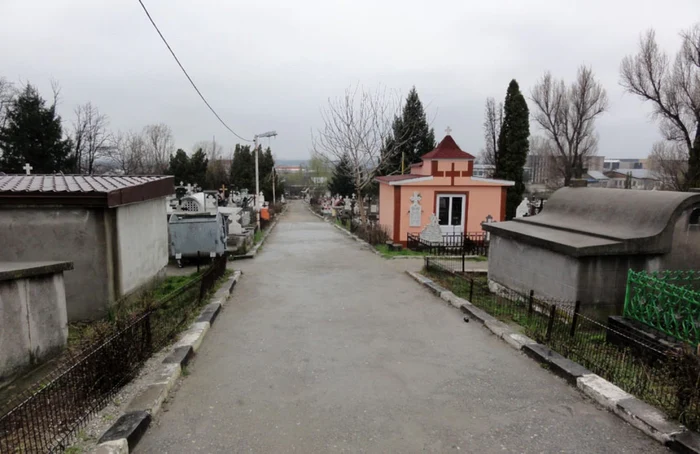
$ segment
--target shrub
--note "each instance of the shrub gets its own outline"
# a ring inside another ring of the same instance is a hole
[[[354,231],[355,234],[373,246],[386,243],[391,238],[386,228],[377,223],[367,223],[358,225]]]

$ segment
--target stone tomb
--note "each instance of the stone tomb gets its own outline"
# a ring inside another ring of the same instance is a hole
[[[64,271],[73,269],[73,264],[69,262],[0,262],[0,382],[29,366],[35,365],[60,351],[66,345],[68,333],[68,323],[66,305],[66,298],[63,275]]]
[[[502,286],[525,293],[534,290],[535,295],[571,302],[581,300],[582,309],[602,315],[621,313],[624,300],[628,269],[647,271],[697,269],[700,262],[700,194],[689,193],[595,188],[562,188],[552,195],[543,211],[535,216],[517,218],[511,221],[482,225],[490,235],[489,264],[489,281],[492,288]]]

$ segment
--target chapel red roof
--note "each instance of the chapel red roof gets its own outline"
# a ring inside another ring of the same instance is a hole
[[[458,159],[471,160],[475,160],[474,156],[461,150],[454,140],[451,135],[446,135],[434,150],[422,156],[421,159],[425,160],[430,159],[450,159],[454,160]]]

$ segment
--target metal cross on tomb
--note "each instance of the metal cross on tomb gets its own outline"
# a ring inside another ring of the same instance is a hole
[[[31,170],[33,170],[33,167],[28,163],[27,162],[23,168],[26,172],[26,175],[30,175],[31,174]]]

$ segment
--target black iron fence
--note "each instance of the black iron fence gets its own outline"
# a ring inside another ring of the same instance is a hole
[[[467,233],[448,234],[442,235],[442,242],[432,242],[421,239],[420,234],[413,234],[409,233],[407,239],[407,248],[419,252],[425,252],[434,256],[488,256],[489,239],[486,232],[465,232]]]
[[[501,288],[490,291],[486,275],[455,272],[443,266],[445,262],[428,257],[425,262],[427,271],[458,295],[497,318],[506,322],[520,325],[524,333],[567,358],[571,359],[637,397],[661,409],[693,430],[700,428],[700,363],[697,356],[690,350],[661,350],[646,339],[614,329],[586,312],[575,302],[539,298],[534,291],[523,293]]]
[[[10,402],[0,404],[0,453],[29,453],[62,452],[74,441],[77,434],[91,416],[107,405],[121,387],[133,379],[148,358],[170,342],[176,334],[184,329],[218,279],[224,275],[226,268],[226,256],[213,259],[211,266],[200,275],[157,302],[145,312],[117,323],[112,331],[93,344],[67,356],[56,370],[30,389],[13,398]]]

